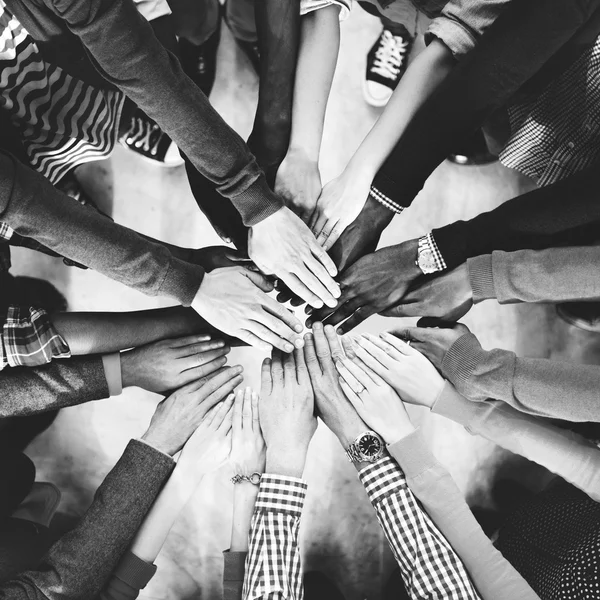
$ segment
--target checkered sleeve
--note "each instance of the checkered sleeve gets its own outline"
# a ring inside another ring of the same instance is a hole
[[[264,599],[273,600],[302,600],[303,596],[302,573],[298,539],[300,519],[307,488],[306,483],[297,478],[268,474],[263,474],[252,520],[242,597],[246,600]]]
[[[400,569],[403,580],[411,600],[435,599],[454,600],[481,600],[472,583],[463,564],[450,545],[421,507],[409,488],[404,474],[396,462],[386,455],[373,464],[366,467],[360,471],[359,477],[365,488]]]
[[[47,363],[56,358],[69,358],[71,354],[70,349],[63,337],[56,331],[46,311],[38,308],[28,307],[9,306],[0,337],[0,370],[9,367],[26,366],[31,367]]]

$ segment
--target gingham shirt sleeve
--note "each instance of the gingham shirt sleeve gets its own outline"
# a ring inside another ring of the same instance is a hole
[[[375,509],[378,519],[399,566],[404,583],[411,600],[435,599],[454,600],[481,600],[470,579],[463,564],[450,545],[418,503],[408,487],[404,474],[395,461],[386,456],[359,471],[359,476]]]
[[[275,600],[303,600],[302,570],[298,542],[299,524],[307,487],[305,482],[296,478],[277,475],[266,474],[262,477],[252,520],[242,597],[246,600],[262,599]]]
[[[2,326],[0,337],[0,370],[9,366],[13,367],[22,366],[32,367],[51,362],[54,358],[69,358],[71,354],[69,346],[61,335],[56,331],[46,311],[38,308],[28,307],[8,306],[6,318]]]

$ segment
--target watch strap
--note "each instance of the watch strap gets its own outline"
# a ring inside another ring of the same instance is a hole
[[[422,270],[424,274],[428,274],[443,271],[447,269],[447,265],[439,249],[432,233],[431,232],[418,239],[418,254],[416,262],[417,266]],[[423,267],[420,260],[421,255],[426,252],[429,253],[433,260],[433,265],[426,270]]]

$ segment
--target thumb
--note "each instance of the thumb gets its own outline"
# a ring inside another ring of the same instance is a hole
[[[251,281],[251,282],[263,291],[267,293],[273,291],[274,287],[273,283],[262,274],[257,272],[247,270],[242,273]]]
[[[429,328],[450,329],[454,329],[457,325],[456,321],[451,321],[436,317],[422,317],[417,323],[417,328]]]
[[[418,327],[402,327],[404,328],[390,329],[388,333],[404,341],[417,342],[424,342],[428,338],[429,332]]]

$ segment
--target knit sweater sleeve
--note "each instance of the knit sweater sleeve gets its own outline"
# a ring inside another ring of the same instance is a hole
[[[245,564],[248,552],[232,552],[228,550],[223,553],[224,562],[223,577],[223,600],[242,600],[242,595],[245,573]]]
[[[225,122],[198,87],[185,75],[177,58],[168,52],[156,38],[150,25],[139,13],[131,0],[42,0],[53,13],[61,18],[72,32],[79,37],[101,74],[120,89],[165,131],[188,157],[199,172],[215,184],[221,194],[231,199],[243,218],[245,225],[252,226],[280,209],[283,203],[268,187],[265,177],[243,140]]]
[[[500,251],[470,259],[467,262],[474,303],[480,302],[486,299],[495,298],[501,304],[520,302],[530,303],[575,301],[600,299],[600,279],[589,276],[597,267],[600,262],[600,247],[595,246],[587,247],[553,248],[541,251],[524,250],[510,253]]]
[[[431,410],[462,425],[472,435],[477,434],[512,452],[539,464],[584,491],[594,500],[600,501],[600,449],[595,445],[576,433],[555,426],[549,420],[537,417],[521,412],[501,401],[491,400],[481,403],[471,402],[460,395],[450,383],[447,382]]]
[[[429,450],[420,430],[417,430],[389,447],[388,451],[404,471],[408,485],[425,510],[459,556],[483,600],[511,600],[517,598],[524,600],[540,600],[522,577],[501,554],[487,537],[471,512],[463,496],[450,475]]]
[[[98,489],[92,504],[76,528],[62,537],[48,552],[36,570],[26,572],[0,585],[0,598],[8,600],[74,600],[96,597],[111,574],[136,533],[162,486],[174,467],[174,460],[146,444],[132,440],[121,458]]]
[[[589,365],[581,365],[534,358],[520,358],[510,351],[498,349],[484,351],[476,338],[471,332],[459,337],[445,354],[441,368],[442,374],[453,383],[461,394],[472,401],[484,401],[490,398],[501,400],[521,411],[537,416],[563,419],[569,421],[587,421],[598,422],[600,418],[600,404],[597,399],[600,386],[600,367]]]
[[[170,297],[184,305],[190,305],[201,283],[204,272],[202,268],[174,258],[168,249],[158,243],[150,242],[132,230],[114,223],[97,212],[83,206],[57,190],[40,174],[24,166],[9,154],[0,151],[0,221],[5,222],[20,235],[34,239],[63,256],[82,264],[143,293],[153,296],[162,295]]]
[[[156,566],[141,559],[130,551],[127,551],[122,558],[97,600],[132,600],[138,597],[139,593],[149,582],[156,572]]]

